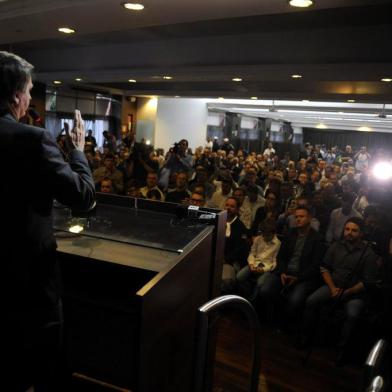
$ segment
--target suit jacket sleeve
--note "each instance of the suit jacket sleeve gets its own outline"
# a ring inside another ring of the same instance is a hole
[[[49,132],[43,130],[40,144],[42,160],[42,173],[51,185],[53,190],[54,196],[59,202],[72,208],[83,210],[87,210],[93,207],[95,198],[95,187],[91,172],[86,158],[84,153],[75,149],[70,154],[69,159],[69,163],[65,162],[58,147]]]

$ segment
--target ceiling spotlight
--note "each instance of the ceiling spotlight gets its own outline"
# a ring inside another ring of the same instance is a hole
[[[328,128],[324,123],[320,123],[316,125],[316,128],[319,129],[326,129]]]
[[[392,78],[382,78],[381,81],[386,82],[392,82]]]
[[[180,96],[178,95],[176,95],[175,98],[180,98]]]
[[[232,79],[232,81],[237,82],[241,82],[242,80],[242,78],[236,77]]]
[[[129,10],[136,11],[140,11],[144,9],[145,8],[143,4],[138,3],[134,3],[124,2],[126,3],[122,3],[122,6],[127,9]]]
[[[311,101],[305,99],[303,100],[302,101],[302,102],[307,103]]]
[[[224,97],[218,97],[218,100],[224,100]]]
[[[250,98],[253,100],[257,100],[258,98],[259,97],[254,96]]]
[[[82,78],[76,78],[75,81],[80,82],[82,81]]]
[[[348,99],[347,101],[348,103],[352,103],[357,102],[353,99]]]
[[[58,31],[63,33],[66,34],[71,34],[75,33],[76,30],[72,28],[66,27],[62,27],[58,28]]]
[[[372,130],[373,129],[367,126],[362,126],[358,128],[358,131],[367,132],[371,132]]]
[[[289,5],[294,6],[292,7],[306,8],[311,6],[314,5],[314,1],[312,0],[289,0]]]
[[[54,84],[58,85],[62,84],[62,82],[58,80],[54,80],[53,83]]]
[[[170,80],[174,78],[172,76],[168,76],[167,75],[163,76],[163,79],[168,80]]]
[[[136,83],[136,80],[134,79],[129,79],[128,82],[132,83]]]
[[[295,79],[299,79],[302,78],[302,75],[298,74],[294,74],[290,76]]]

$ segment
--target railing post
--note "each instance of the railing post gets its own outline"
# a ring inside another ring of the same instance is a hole
[[[205,388],[206,358],[208,350],[209,324],[210,316],[213,312],[227,308],[238,308],[241,312],[245,314],[249,322],[253,337],[252,348],[252,364],[250,388],[249,392],[257,392],[258,387],[260,364],[260,326],[258,317],[252,305],[245,298],[234,295],[226,295],[214,299],[201,306],[198,310],[198,319],[197,348],[194,381],[194,392],[206,392]]]

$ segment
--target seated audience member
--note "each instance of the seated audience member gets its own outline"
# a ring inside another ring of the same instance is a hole
[[[136,198],[142,198],[141,192],[140,191],[140,187],[139,183],[135,180],[131,180],[127,185],[126,194],[128,196]]]
[[[300,173],[296,182],[294,186],[294,196],[296,197],[303,196],[307,196],[311,195],[315,188],[314,184],[311,182],[309,182],[307,173]]]
[[[298,205],[297,206],[297,201],[296,199],[292,199],[285,212],[280,214],[277,220],[276,227],[277,225],[277,233],[280,235],[286,235],[295,225],[292,227],[289,226],[291,219],[289,219],[292,215],[294,218],[294,223],[295,221],[295,212]]]
[[[320,268],[322,277],[325,284],[307,298],[303,322],[303,331],[308,343],[313,335],[318,312],[325,305],[333,303],[342,305],[345,313],[345,319],[338,344],[339,350],[336,364],[343,364],[347,358],[345,350],[360,316],[366,308],[367,298],[366,284],[375,282],[378,278],[377,257],[370,247],[363,242],[364,228],[364,223],[362,219],[357,217],[350,217],[344,226],[343,239],[335,242],[328,248]]]
[[[200,165],[196,167],[196,174],[194,180],[190,181],[189,189],[193,192],[195,186],[200,184],[204,186],[207,199],[211,198],[215,190],[215,189],[214,185],[209,182],[208,179],[208,173],[207,169],[203,166]]]
[[[224,261],[222,277],[222,284],[221,288],[223,293],[228,293],[233,291],[236,283],[236,273],[245,265],[249,251],[248,240],[247,242],[248,232],[246,228],[239,218],[239,202],[237,198],[233,197],[228,197],[225,204],[225,210],[227,211],[226,234],[226,238],[224,252]]]
[[[286,211],[289,205],[294,198],[293,195],[293,185],[288,182],[284,182],[281,184],[280,191],[280,212],[283,213]]]
[[[107,177],[106,177],[100,181],[99,186],[99,192],[104,193],[111,193],[111,194],[115,193],[113,188],[113,184],[111,179]]]
[[[242,268],[237,274],[237,281],[240,287],[242,293],[252,301],[255,301],[258,295],[259,289],[272,271],[276,268],[276,258],[280,248],[281,243],[275,234],[276,230],[275,223],[270,220],[266,220],[261,223],[260,227],[261,235],[256,237],[255,238],[248,257],[248,265]]]
[[[258,208],[251,228],[251,232],[252,236],[258,236],[259,226],[262,221],[266,219],[271,219],[275,221],[277,220],[278,216],[280,203],[279,199],[278,194],[271,190],[267,190],[265,197],[266,201],[265,206]]]
[[[158,177],[157,173],[153,172],[151,172],[147,174],[146,181],[146,186],[142,187],[140,191],[143,197],[148,198],[147,193],[150,191],[154,190],[159,193],[159,197],[155,200],[159,200],[163,201],[164,200],[164,196],[161,190],[159,189],[158,184]]]
[[[326,241],[329,243],[339,240],[341,238],[344,226],[348,218],[355,217],[361,217],[361,214],[354,209],[352,207],[355,199],[355,195],[351,193],[344,193],[341,198],[342,207],[336,209],[331,212],[328,228],[326,234]]]
[[[120,195],[123,191],[124,187],[123,180],[123,175],[120,171],[116,169],[115,164],[115,156],[109,153],[104,157],[103,166],[100,167],[93,172],[93,176],[96,186],[103,178],[107,177],[111,179],[113,184],[114,191]]]
[[[314,192],[313,199],[313,205],[314,217],[318,220],[319,224],[319,228],[318,230],[324,239],[329,222],[331,211],[327,204],[324,201],[323,194],[321,190]]]
[[[353,208],[364,216],[365,209],[369,206],[369,202],[368,197],[369,190],[367,186],[363,186],[359,188],[358,194],[353,204]]]
[[[205,197],[204,193],[200,193],[195,191],[191,194],[191,197],[188,204],[199,207],[204,207],[205,205]]]
[[[240,220],[244,223],[245,227],[249,230],[251,228],[252,220],[252,214],[249,206],[245,201],[247,197],[246,194],[246,190],[242,187],[238,187],[240,188],[235,189],[233,193],[233,196],[237,198],[239,201],[240,207],[239,216]]]
[[[295,212],[296,228],[292,230],[283,238],[281,247],[278,256],[278,262],[276,270],[271,274],[268,277],[260,288],[259,292],[260,296],[264,303],[273,303],[277,301],[281,295],[287,299],[285,317],[290,322],[284,326],[287,328],[293,327],[292,323],[299,315],[305,303],[306,297],[320,285],[319,266],[323,251],[322,242],[322,238],[311,226],[312,215],[310,210],[305,207],[297,207]]]
[[[143,193],[142,196],[149,200],[162,201],[163,201],[163,196],[159,189],[151,189],[150,190],[149,189],[144,197]]]
[[[168,192],[166,196],[166,201],[168,202],[180,204],[188,201],[190,197],[191,193],[190,192],[187,188],[187,174],[184,172],[178,172],[176,176],[176,188],[173,190]]]
[[[313,213],[312,203],[312,199],[308,197],[304,196],[301,196],[296,199],[297,205],[297,207],[301,207],[301,206],[305,207],[310,210],[311,210],[312,214],[311,226],[315,231],[319,231],[320,225],[320,223]],[[296,227],[296,223],[295,214],[291,214],[287,216],[287,220],[286,224],[289,230]]]
[[[265,204],[265,200],[259,193],[258,187],[256,185],[252,184],[248,184],[247,188],[247,193],[248,197],[246,198],[244,202],[249,208],[251,212],[251,219],[252,225],[255,218],[257,209],[264,206]]]
[[[225,206],[226,201],[232,194],[233,181],[231,177],[227,175],[223,175],[221,179],[221,188],[216,190],[211,198],[208,203],[208,207],[212,208],[216,208],[222,210],[226,207]]]

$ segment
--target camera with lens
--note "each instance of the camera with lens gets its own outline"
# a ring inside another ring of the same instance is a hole
[[[180,143],[176,142],[177,143],[174,143],[173,147],[170,148],[170,152],[177,155],[178,154],[180,153]]]

